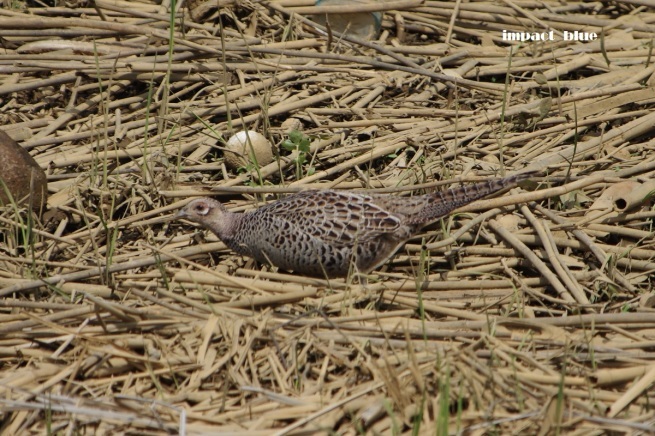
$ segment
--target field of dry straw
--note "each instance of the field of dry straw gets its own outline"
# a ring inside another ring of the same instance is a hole
[[[517,0],[454,2],[404,0],[382,5],[381,34],[371,41],[345,36],[310,21],[314,0],[211,0],[202,19],[192,20],[185,5],[171,18],[168,5],[152,1],[51,1],[9,2],[0,11],[0,125],[47,171],[50,213],[33,223],[13,207],[0,208],[0,433],[5,434],[291,434],[602,434],[652,434],[655,427],[655,238],[651,197],[655,175],[655,13],[650,0],[572,2]],[[214,235],[170,218],[191,196],[212,195],[234,211],[245,211],[288,193],[309,188],[362,189],[405,196],[526,170],[541,170],[539,177],[497,198],[478,202],[429,227],[366,280],[320,280],[270,268],[230,252]],[[224,161],[224,140],[240,129],[259,130],[276,145],[273,163],[228,169]],[[554,40],[518,43],[502,41],[502,32],[553,32]],[[280,146],[294,127],[311,142],[305,151]],[[596,33],[595,41],[564,41],[563,31]]]

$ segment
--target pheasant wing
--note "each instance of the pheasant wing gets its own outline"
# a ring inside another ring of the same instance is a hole
[[[386,234],[392,234],[400,231],[402,226],[400,218],[377,205],[367,196],[354,193],[327,190],[329,191],[305,191],[289,196],[282,200],[268,205],[261,209],[259,213],[265,213],[300,232],[307,233],[327,243],[339,246],[350,246],[358,242],[363,243]]]

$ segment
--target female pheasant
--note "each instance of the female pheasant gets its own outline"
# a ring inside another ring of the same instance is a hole
[[[428,224],[446,216],[455,209],[504,189],[516,186],[519,182],[530,178],[535,173],[524,173],[423,195],[410,197],[328,190],[310,190],[297,193],[249,212],[239,214],[230,212],[218,201],[208,198],[194,199],[179,211],[175,218],[186,218],[212,231],[229,247],[237,253],[255,258],[259,262],[268,263],[283,269],[297,272],[304,275],[330,278],[347,276],[354,266],[357,272],[366,274],[386,262],[404,243]]]

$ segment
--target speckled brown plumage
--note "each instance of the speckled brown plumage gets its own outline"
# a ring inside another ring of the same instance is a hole
[[[389,260],[400,246],[427,224],[445,216],[455,209],[506,188],[514,187],[519,182],[529,178],[534,174],[528,173],[483,182],[418,196],[410,197],[328,190],[311,190],[301,192],[271,203],[250,212],[239,214],[231,213],[218,201],[208,198],[195,199],[180,210],[177,217],[191,220],[214,232],[227,246],[238,253],[252,257],[259,261],[306,275],[322,277],[340,277],[348,275],[354,264],[356,272],[367,273]]]

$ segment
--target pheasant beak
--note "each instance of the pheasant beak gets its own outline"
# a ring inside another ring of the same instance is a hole
[[[187,217],[187,213],[185,208],[182,208],[174,215],[173,219],[176,220],[181,219]]]

